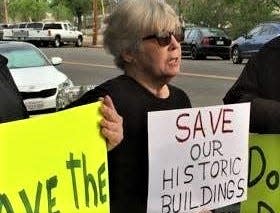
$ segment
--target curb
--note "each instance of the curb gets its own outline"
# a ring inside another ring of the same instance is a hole
[[[82,47],[91,48],[103,49],[103,45],[97,45],[99,44],[95,45],[91,44],[85,44],[85,42],[82,46]]]

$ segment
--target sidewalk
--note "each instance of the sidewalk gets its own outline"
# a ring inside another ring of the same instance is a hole
[[[84,35],[83,40],[83,47],[101,48],[103,48],[103,35],[98,35],[97,38],[97,44],[95,45],[92,44],[92,36],[90,35]]]

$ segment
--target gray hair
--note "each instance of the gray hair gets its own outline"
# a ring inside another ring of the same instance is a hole
[[[137,51],[141,39],[145,36],[164,31],[173,31],[181,26],[179,19],[177,15],[171,6],[159,0],[121,0],[114,12],[106,19],[107,27],[104,32],[104,46],[114,57],[115,64],[120,68],[123,69],[126,62],[123,59],[121,55],[123,51],[129,51],[133,52]]]

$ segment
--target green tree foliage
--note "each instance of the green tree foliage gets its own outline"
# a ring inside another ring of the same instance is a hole
[[[10,0],[8,6],[9,16],[15,21],[39,21],[45,18],[46,17],[46,13],[48,9],[48,4],[47,0]]]
[[[280,0],[164,0],[167,2],[173,7],[185,22],[198,25],[223,28],[225,29],[232,38],[238,37],[241,33],[245,33],[254,26],[260,22],[271,20],[279,19],[279,14],[275,13],[276,10],[280,11]],[[98,15],[112,11],[113,9],[120,0],[9,0],[8,8],[10,20],[17,21],[38,21],[44,19],[47,11],[51,12],[54,17],[58,20],[73,20],[74,17],[77,17],[79,30],[82,26],[82,16],[92,16],[93,5],[93,1],[97,1],[98,5]],[[0,19],[3,15],[3,0],[0,0]]]
[[[82,26],[82,16],[85,15],[89,14],[92,10],[92,0],[53,0],[51,1],[51,5],[52,7],[56,6],[60,6],[61,7],[62,5],[68,8],[72,11],[73,15],[77,17],[78,19],[78,29],[80,30]]]
[[[228,3],[224,1],[218,0],[189,0],[186,7],[184,12],[184,16],[185,16],[187,21],[197,25],[207,26],[214,27],[222,27],[226,25],[227,25],[228,20],[225,19],[226,14],[229,13],[229,9],[226,7]]]
[[[276,7],[279,9],[280,9],[280,1],[278,0],[271,0],[271,3]]]
[[[232,7],[231,16],[228,17],[229,22],[230,20],[231,25],[232,37],[237,37],[241,33],[246,33],[253,27],[257,24],[261,22],[274,20],[277,18],[276,17],[273,13],[275,6],[268,1],[264,0],[257,0],[259,1],[251,0],[239,0],[239,1],[235,3]]]
[[[214,0],[184,0],[186,3],[183,9],[183,13],[184,17],[188,23],[190,23],[202,26],[217,27],[225,29],[232,38],[238,37],[241,33],[245,33],[257,24],[261,22],[271,20],[275,20],[277,17],[274,12],[276,8],[280,8],[280,0]]]
[[[73,14],[71,10],[67,6],[62,3],[64,2],[59,2],[55,3],[51,2],[49,6],[50,6],[50,11],[55,19],[58,20],[73,20]]]

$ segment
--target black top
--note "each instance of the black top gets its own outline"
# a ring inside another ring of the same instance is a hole
[[[250,131],[260,133],[280,133],[280,37],[277,37],[269,42],[254,56],[250,59],[244,68],[239,78],[223,99],[225,104],[245,102],[251,102]]]
[[[71,105],[74,106],[96,101],[97,97],[103,96],[107,94],[111,97],[118,113],[123,117],[124,139],[119,146],[109,152],[108,157],[109,164],[111,213],[117,213],[131,212],[136,213],[146,213],[146,208],[148,189],[148,145],[147,122],[147,112],[152,111],[186,108],[191,107],[190,101],[186,94],[181,90],[169,84],[170,96],[165,99],[157,98],[133,79],[127,76],[123,75],[108,81],[99,86],[94,90],[87,93],[79,100]]]
[[[1,55],[0,56],[0,123],[2,123],[16,120],[23,119],[28,117],[28,114],[25,106],[18,90],[10,73],[8,68],[7,67],[7,59]]]

